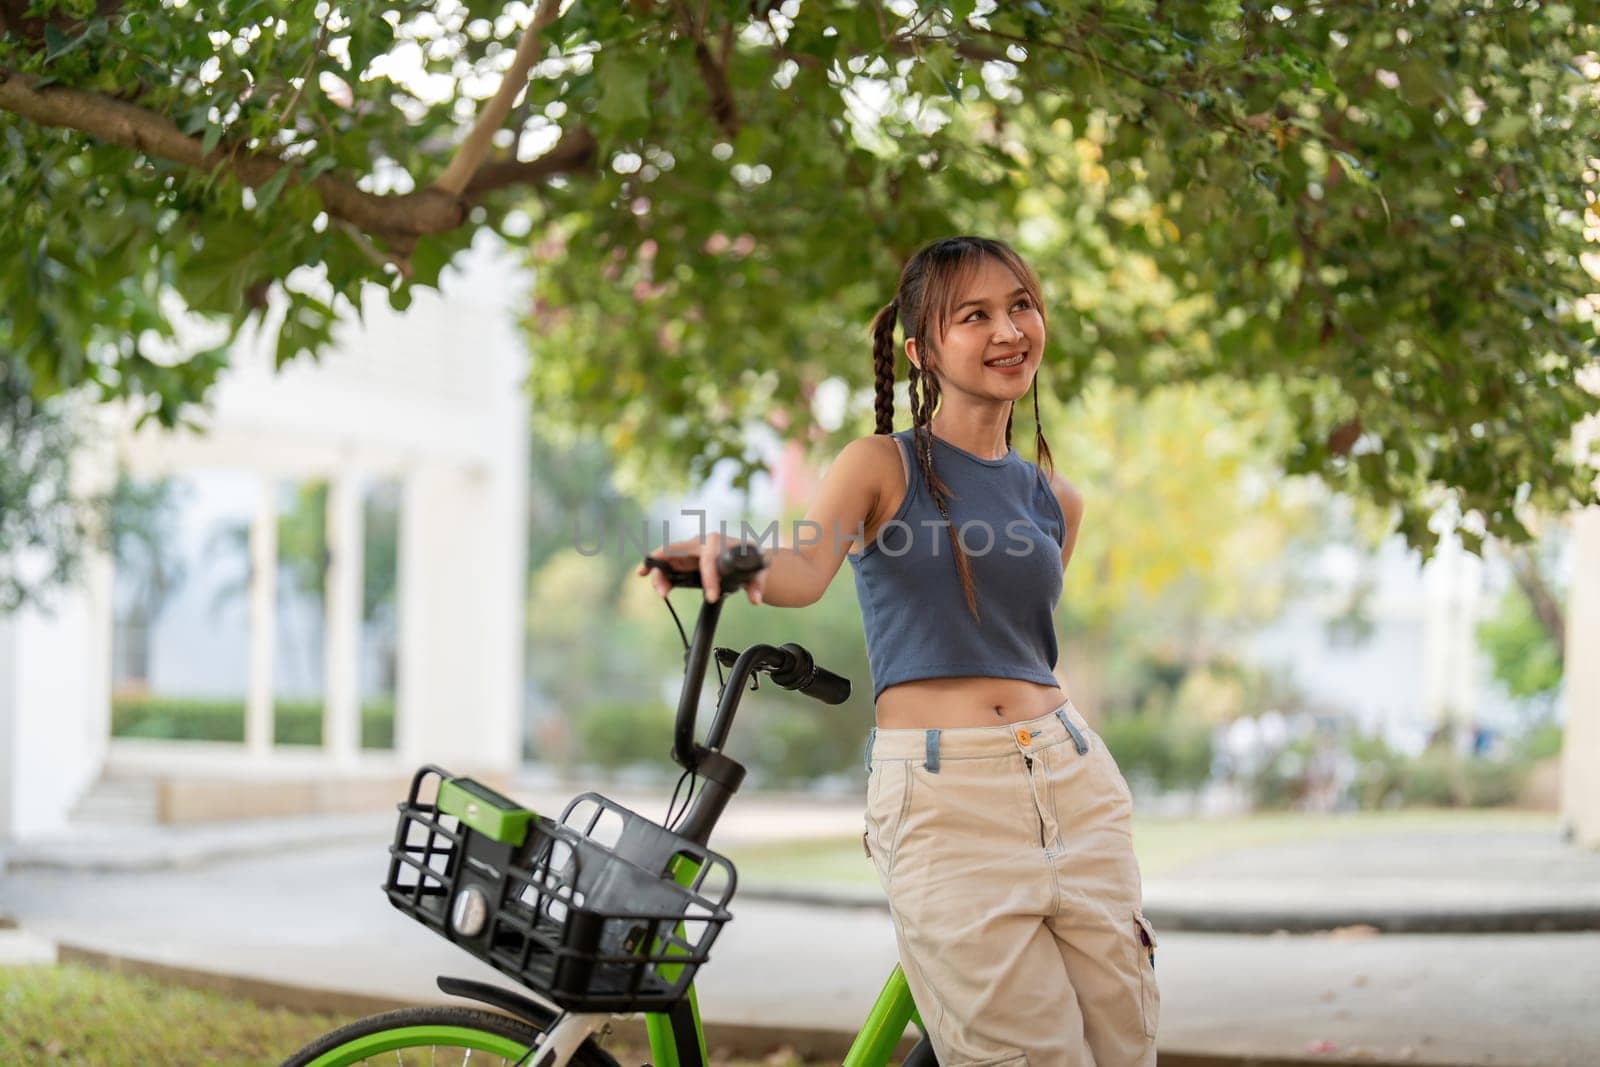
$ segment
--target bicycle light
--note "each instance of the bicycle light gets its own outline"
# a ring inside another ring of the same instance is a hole
[[[486,896],[478,886],[470,886],[456,895],[451,914],[451,926],[458,934],[468,937],[476,937],[483,929],[488,915],[488,902]]]

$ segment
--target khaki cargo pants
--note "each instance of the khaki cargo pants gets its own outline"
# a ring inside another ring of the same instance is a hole
[[[1141,883],[1130,837],[1131,794],[1110,753],[1069,700],[1049,714],[1007,726],[937,730],[874,730],[869,738],[865,842],[890,903],[902,967],[941,1066],[1153,1067],[1160,1000],[1154,972],[1156,937],[1141,911]]]

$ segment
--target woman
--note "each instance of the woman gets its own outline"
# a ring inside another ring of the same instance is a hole
[[[956,237],[928,244],[905,264],[896,294],[873,323],[877,433],[848,443],[832,464],[805,519],[812,535],[772,551],[767,568],[745,589],[752,602],[797,607],[817,601],[847,555],[855,572],[874,686],[876,725],[869,736],[865,843],[888,897],[904,971],[940,1064],[1154,1065],[1159,998],[1153,972],[1155,937],[1140,909],[1140,879],[1130,840],[1131,795],[1110,754],[1056,681],[1053,613],[1084,510],[1079,493],[1051,467],[1034,394],[1037,463],[1025,462],[1010,446],[1013,407],[1033,385],[1045,348],[1045,320],[1036,276],[1007,245],[979,237]],[[715,558],[727,542],[714,535],[670,544],[651,554],[700,571],[708,600],[718,598]],[[913,426],[893,433],[894,324],[905,328]],[[640,566],[664,596],[666,577]]]

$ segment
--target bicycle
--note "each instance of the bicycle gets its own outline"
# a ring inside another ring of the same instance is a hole
[[[559,819],[551,820],[476,782],[428,764],[417,771],[399,817],[384,887],[390,903],[550,1003],[489,983],[439,975],[441,992],[499,1010],[443,1005],[400,1009],[357,1020],[314,1041],[284,1060],[284,1067],[341,1067],[381,1055],[398,1063],[440,1062],[438,1052],[496,1055],[504,1063],[542,1067],[618,1067],[596,1040],[617,1016],[643,1013],[654,1067],[705,1067],[708,1057],[693,979],[721,928],[733,917],[726,907],[737,883],[734,864],[706,846],[718,820],[745,776],[745,768],[722,751],[747,682],[764,673],[777,685],[834,705],[849,698],[850,681],[819,666],[802,646],[755,644],[740,652],[712,645],[723,603],[765,565],[755,546],[735,545],[719,556],[722,598],[701,604],[692,643],[672,610],[687,652],[671,753],[691,787],[676,818],[677,790],[661,824],[591,791],[572,798]],[[911,1022],[924,1032],[904,1063],[922,1067],[937,1063],[899,964],[895,965],[846,1054],[844,1067],[884,1067]],[[697,711],[708,663],[714,653],[720,681],[717,708],[703,743],[695,741]],[[647,559],[677,588],[702,588],[698,569],[678,571],[659,559]]]

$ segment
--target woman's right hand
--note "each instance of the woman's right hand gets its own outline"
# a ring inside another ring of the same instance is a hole
[[[719,556],[729,547],[743,543],[737,539],[727,537],[718,532],[708,532],[704,538],[694,538],[671,542],[651,552],[647,558],[663,560],[666,564],[679,571],[699,570],[705,598],[710,603],[720,598]],[[636,574],[647,576],[653,587],[661,596],[666,597],[672,588],[667,576],[658,569],[641,562]],[[745,584],[744,589],[752,605],[762,603],[762,591],[767,575],[764,567]]]

